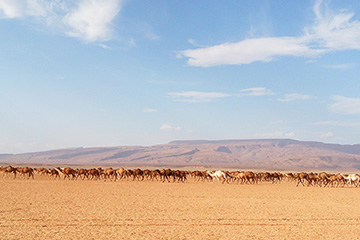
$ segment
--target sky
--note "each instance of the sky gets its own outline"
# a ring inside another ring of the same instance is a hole
[[[0,0],[0,153],[19,153],[76,147],[91,147],[165,144],[173,140],[290,138],[300,140],[345,144],[360,144],[360,1],[309,1],[268,1],[264,0],[204,1],[163,0],[153,1],[118,0]]]

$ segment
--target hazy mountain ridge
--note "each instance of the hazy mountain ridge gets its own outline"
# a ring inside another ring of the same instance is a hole
[[[222,166],[244,168],[293,169],[360,169],[360,145],[345,145],[287,139],[256,139],[252,140],[209,140],[173,141],[168,144],[149,146],[150,147],[136,146],[104,147],[94,148],[76,148],[30,153],[16,154],[0,154],[0,162],[4,163],[53,164],[100,165],[111,165],[186,166]]]

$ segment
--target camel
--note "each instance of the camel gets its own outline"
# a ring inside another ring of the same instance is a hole
[[[360,178],[358,174],[349,174],[351,175],[345,176],[343,174],[343,176],[345,180],[347,185],[358,187],[359,186]]]
[[[72,177],[71,180],[75,180],[76,178],[76,171],[73,169],[68,167],[66,168],[61,168],[58,167],[54,169],[60,174],[58,175],[63,176],[63,180],[65,180],[67,177],[70,181],[70,176]]]
[[[245,179],[246,182],[250,184],[254,184],[258,182],[257,181],[256,176],[253,172],[249,171],[244,173]]]
[[[116,172],[116,180],[119,180],[125,177],[125,174],[126,172],[124,168],[119,168],[121,169],[118,169],[114,172]]]
[[[328,182],[327,186],[335,187],[339,187],[341,184],[343,188],[345,184],[345,179],[342,174],[329,174],[328,178]]]
[[[284,175],[287,180],[290,181],[294,181],[295,179],[295,175],[292,173],[287,173]]]
[[[107,179],[114,180],[112,179],[116,180],[116,172],[115,170],[111,168],[106,168],[108,169],[103,170],[103,177],[105,180]]]
[[[22,175],[25,179],[26,174],[28,176],[27,178],[28,180],[31,176],[33,180],[34,178],[33,169],[28,167],[24,167],[20,169],[18,169],[20,175]]]
[[[203,172],[199,171],[193,171],[191,174],[195,180],[200,181],[200,180],[204,181],[205,179],[205,174]]]
[[[220,170],[216,171],[212,171],[214,172],[207,171],[207,174],[211,176],[212,180],[213,180],[212,183],[214,183],[214,180],[217,179],[219,183],[220,180],[222,180],[222,184],[224,184],[226,181],[228,184],[228,178],[225,172],[224,172]]]
[[[324,186],[325,187],[329,184],[330,180],[329,181],[330,174],[327,174],[326,172],[322,172],[318,174],[318,183],[320,187]]]
[[[165,180],[166,179],[169,183],[170,181],[169,177],[172,176],[175,178],[173,174],[173,171],[170,169],[164,169],[160,170],[160,178],[164,184]]]
[[[298,176],[296,178],[298,181],[296,185],[297,186],[298,186],[300,182],[304,187],[306,185],[303,183],[307,182],[307,186],[311,185],[310,184],[309,176],[308,174],[303,172],[304,173],[300,173],[296,175]]]
[[[235,171],[231,172],[226,172],[226,173],[228,176],[228,181],[231,182],[235,182],[237,179],[238,181],[237,177],[239,173],[239,171]]]
[[[76,178],[80,177],[80,179],[84,180],[86,176],[87,179],[88,177],[88,171],[85,169],[80,169],[77,171],[77,175]]]
[[[260,181],[270,181],[271,179],[271,174],[269,172],[265,172],[263,173],[259,173],[260,179]]]
[[[12,173],[14,174],[14,179],[16,178],[17,170],[17,168],[10,166],[3,168],[4,172],[3,178],[6,178],[4,177]]]
[[[160,171],[159,169],[155,169],[157,170],[153,170],[151,171],[152,179],[153,182],[153,179],[159,180],[157,179],[161,178]]]
[[[133,178],[133,182],[137,177],[137,180],[144,180],[144,174],[143,170],[140,169],[136,169],[132,171]]]
[[[241,180],[241,184],[244,184],[245,182],[245,172],[238,172],[236,176],[237,182],[238,183],[240,183]]]
[[[315,186],[317,184],[318,178],[317,174],[312,172],[311,172],[309,173],[308,174],[308,181],[310,185]]]
[[[34,172],[38,174],[39,175],[46,175],[50,174],[50,171],[44,168],[40,168],[36,169],[34,167]]]
[[[148,180],[152,179],[152,174],[151,170],[147,169],[145,169],[144,171],[143,169],[143,174],[146,180]]]
[[[54,177],[54,179],[55,179],[59,178],[60,180],[60,175],[58,171],[55,169],[50,169],[49,172],[49,176],[50,178]]]
[[[179,183],[181,181],[184,182],[187,180],[186,173],[185,171],[175,170],[174,173],[174,182],[176,177],[177,178]]]
[[[278,173],[275,172],[270,174],[270,179],[272,180],[272,184],[276,183],[280,183],[281,179],[281,175]]]
[[[100,179],[100,171],[97,169],[91,169],[86,172],[88,172],[88,176],[90,176],[90,180],[94,180],[92,179],[96,180]]]

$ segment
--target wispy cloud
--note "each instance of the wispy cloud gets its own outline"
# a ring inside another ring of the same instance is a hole
[[[258,87],[256,88],[252,88],[244,89],[240,90],[240,94],[237,95],[241,96],[259,96],[274,95],[274,93],[269,89],[267,89],[263,87]]]
[[[334,136],[334,133],[332,132],[326,132],[328,133],[324,133],[320,135],[321,140],[322,139],[326,139],[330,138]]]
[[[150,108],[146,108],[142,110],[144,111],[142,112],[147,113],[154,113],[159,111],[156,109]]]
[[[344,70],[345,70],[349,69],[353,66],[349,64],[339,64],[335,65],[328,65],[324,67],[331,69]]]
[[[188,58],[188,64],[194,66],[210,67],[220,65],[236,65],[249,64],[256,61],[269,62],[274,59],[274,57],[279,55],[300,56],[315,56],[324,51],[321,50],[315,51],[310,49],[304,42],[303,38],[284,37],[265,38],[248,39],[235,43],[226,43],[206,48],[202,48],[186,50],[180,52],[180,56]]]
[[[51,6],[50,2],[39,1],[29,0],[4,0],[0,1],[0,11],[2,11],[1,17],[6,18],[14,18],[35,17],[46,16],[48,11],[49,11]]]
[[[360,122],[346,122],[330,121],[323,121],[321,122],[317,122],[309,123],[309,125],[318,126],[333,126],[350,127],[360,127]]]
[[[110,47],[108,45],[101,43],[100,42],[99,46],[104,49],[110,49]]]
[[[324,5],[322,0],[318,0],[315,4],[313,10],[316,17],[316,20],[314,25],[305,29],[306,34],[309,38],[313,39],[313,43],[317,44],[317,47],[326,49],[327,51],[348,50],[353,49],[360,50],[360,22],[356,20],[352,20],[354,16],[354,13],[343,9],[337,13],[332,11]]]
[[[360,98],[351,98],[337,95],[337,96],[332,97],[332,99],[334,102],[332,104],[328,105],[328,109],[333,112],[337,113],[352,114],[360,114]]]
[[[198,47],[206,47],[206,46],[198,44],[194,39],[190,38],[189,40],[188,38],[188,42],[192,45]],[[181,55],[180,56],[181,58]]]
[[[266,133],[256,134],[256,137],[271,138],[292,138],[296,136],[297,135],[293,132],[286,133],[279,131],[278,132],[268,133]]]
[[[72,2],[73,1],[57,0],[2,0],[0,3],[0,15],[4,18],[18,18],[23,19],[29,17],[36,18],[37,21],[47,25],[55,26],[64,31],[69,36],[77,38],[87,42],[102,42],[110,40],[112,37],[112,22],[120,11],[122,0],[84,0]]]
[[[178,53],[178,55],[187,58],[187,63],[193,66],[210,67],[220,65],[236,65],[249,64],[257,61],[264,62],[269,62],[279,56],[286,56],[305,57],[310,58],[319,56],[328,52],[353,49],[360,50],[360,22],[353,19],[354,13],[342,10],[340,13],[334,13],[323,6],[322,1],[317,1],[313,8],[315,20],[312,26],[304,27],[304,32],[301,36],[291,37],[278,37],[256,38],[247,39],[234,43],[225,43],[209,47],[185,50]]]
[[[277,99],[280,101],[287,102],[298,100],[305,100],[316,99],[317,97],[304,94],[293,93],[291,94],[285,94],[285,97],[281,99]]]
[[[172,92],[167,94],[171,97],[176,101],[195,103],[198,102],[210,102],[216,99],[226,98],[228,97],[235,96],[239,97],[246,96],[262,96],[273,95],[274,93],[270,90],[263,87],[259,87],[257,88],[249,88],[240,90],[239,93],[233,93],[211,92],[189,91],[174,93],[176,92]]]
[[[160,130],[165,131],[180,131],[181,129],[180,127],[176,127],[169,124],[163,124],[160,128]]]
[[[173,92],[167,94],[172,97],[175,101],[188,102],[192,103],[197,102],[210,102],[215,99],[229,97],[232,95],[230,94],[223,93],[217,92],[204,92],[192,91],[189,91],[185,92],[181,92],[177,93]]]
[[[152,29],[151,27],[149,30],[145,31],[145,37],[150,40],[155,41],[159,40],[160,38],[161,40],[161,37],[155,33]]]

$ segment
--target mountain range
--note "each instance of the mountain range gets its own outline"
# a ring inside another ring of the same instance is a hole
[[[252,139],[250,140],[189,140],[173,141],[167,144],[148,146],[91,147],[92,148],[75,148],[17,154],[0,154],[0,162],[2,165],[11,164],[39,164],[62,165],[124,166],[189,167],[221,167],[261,169],[296,170],[307,169],[356,170],[360,170],[360,144],[352,145],[345,145],[308,141],[301,141],[290,139]]]

